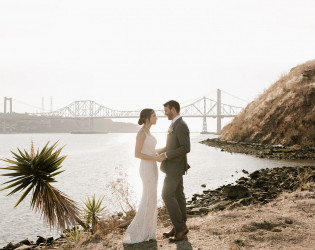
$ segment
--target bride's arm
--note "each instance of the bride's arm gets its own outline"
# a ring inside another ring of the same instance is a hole
[[[136,139],[135,152],[135,157],[140,159],[147,160],[151,160],[156,161],[158,160],[158,156],[152,156],[141,153],[142,148],[144,143],[145,137],[146,139],[146,134],[144,132],[140,131],[137,135]]]
[[[155,152],[159,154],[166,152],[166,147],[162,147],[164,148],[156,149]]]

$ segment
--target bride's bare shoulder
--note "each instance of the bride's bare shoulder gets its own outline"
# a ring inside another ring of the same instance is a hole
[[[142,130],[144,129],[140,129],[137,134],[137,139],[145,139],[146,135],[146,133]]]

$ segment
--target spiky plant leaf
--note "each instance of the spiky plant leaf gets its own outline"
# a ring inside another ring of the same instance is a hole
[[[30,154],[25,149],[24,152],[17,147],[18,153],[11,151],[13,155],[13,160],[6,158],[1,160],[10,164],[8,167],[0,168],[12,172],[3,174],[0,176],[7,176],[13,179],[2,184],[10,184],[0,190],[13,189],[8,195],[10,195],[24,191],[15,206],[19,205],[32,190],[31,204],[31,208],[40,212],[44,219],[44,221],[50,225],[50,227],[56,227],[60,229],[64,229],[77,223],[85,227],[85,224],[79,219],[80,210],[75,202],[69,198],[62,192],[49,184],[56,181],[55,177],[66,170],[60,170],[62,162],[65,160],[66,156],[59,156],[63,148],[55,150],[58,142],[54,143],[51,147],[48,141],[41,151],[34,151],[33,142],[32,142]]]
[[[92,198],[88,197],[87,198],[85,202],[83,202],[85,206],[83,209],[84,215],[85,220],[87,224],[92,224],[92,233],[95,233],[95,229],[98,222],[99,219],[100,221],[100,216],[101,216],[105,209],[105,207],[102,207],[102,203],[104,199],[104,196],[100,197],[96,202],[95,193]]]

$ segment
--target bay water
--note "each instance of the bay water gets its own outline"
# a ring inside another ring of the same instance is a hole
[[[51,184],[67,195],[81,206],[88,196],[96,195],[96,197],[105,196],[103,203],[111,213],[120,209],[109,204],[110,192],[107,185],[116,180],[120,173],[126,174],[126,179],[133,192],[133,198],[136,204],[140,201],[142,190],[142,185],[139,173],[139,166],[140,160],[134,157],[135,133],[110,133],[108,134],[0,134],[0,158],[12,158],[11,150],[16,152],[18,147],[30,151],[32,139],[36,148],[41,149],[49,140],[52,144],[58,140],[58,147],[65,146],[60,155],[68,155],[61,168],[67,171],[55,177],[58,182]],[[225,184],[232,183],[239,178],[246,175],[242,172],[243,168],[250,173],[258,169],[286,166],[299,166],[312,164],[308,161],[291,161],[262,159],[242,154],[232,154],[199,143],[200,141],[215,136],[191,133],[191,151],[188,155],[188,160],[191,167],[184,177],[184,183],[186,198],[190,199],[194,193],[201,193],[205,189],[200,186],[206,183],[206,189],[213,189]],[[22,193],[7,196],[9,190],[0,191],[0,247],[10,242],[16,243],[26,238],[36,240],[38,235],[45,237],[53,236],[58,237],[59,232],[44,224],[40,215],[31,210],[29,197],[18,206],[14,207]],[[166,133],[152,133],[158,140],[157,148],[164,147],[166,140]],[[164,174],[159,171],[158,197],[161,197]],[[0,176],[0,184],[4,183],[9,178]],[[0,167],[7,167],[7,163],[0,161]],[[0,175],[9,171],[0,169]],[[6,186],[1,184],[1,188]]]

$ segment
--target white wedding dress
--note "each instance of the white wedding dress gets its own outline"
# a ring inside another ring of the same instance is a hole
[[[141,160],[139,172],[142,180],[143,186],[142,196],[140,204],[137,210],[136,215],[131,223],[127,229],[123,239],[123,243],[132,244],[150,240],[151,239],[156,239],[157,219],[157,195],[158,173],[157,165],[156,161],[146,160]],[[146,136],[141,152],[141,153],[154,156],[155,154],[155,149],[157,142],[156,138],[143,130],[145,132]]]

